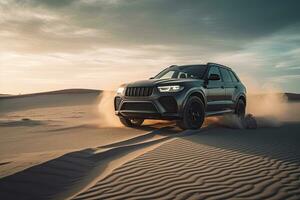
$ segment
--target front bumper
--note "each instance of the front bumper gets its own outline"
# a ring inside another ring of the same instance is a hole
[[[117,95],[114,100],[115,110],[115,115],[122,116],[130,118],[157,119],[169,119],[167,120],[175,119],[179,119],[182,117],[181,114],[182,106],[184,98],[184,93],[183,91],[176,93],[161,93],[154,87],[153,92],[150,96],[133,96]]]

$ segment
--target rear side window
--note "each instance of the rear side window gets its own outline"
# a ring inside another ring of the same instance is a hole
[[[232,80],[228,70],[223,68],[220,68],[220,69],[223,79],[224,82],[232,82]]]
[[[236,76],[233,72],[229,70],[229,75],[230,73],[231,78],[233,81],[234,82],[239,82],[239,81]]]
[[[208,77],[212,74],[218,74],[221,78],[221,75],[218,67],[213,66],[211,67],[210,67],[208,75]]]

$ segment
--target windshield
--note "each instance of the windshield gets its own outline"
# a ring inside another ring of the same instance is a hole
[[[164,70],[154,77],[156,79],[181,79],[185,78],[196,79],[203,79],[204,75],[206,71],[207,67],[206,65],[192,65],[188,66],[181,66],[171,67]]]

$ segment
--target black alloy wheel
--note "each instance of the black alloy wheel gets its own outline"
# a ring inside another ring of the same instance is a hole
[[[189,98],[184,108],[183,115],[183,119],[177,122],[177,125],[182,129],[198,129],[202,126],[205,116],[205,112],[204,105],[200,98],[194,96]]]

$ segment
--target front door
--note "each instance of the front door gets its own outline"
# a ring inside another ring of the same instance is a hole
[[[224,84],[222,80],[208,80],[207,87],[206,86],[207,92],[207,110],[208,112],[219,111],[224,110],[224,101],[225,91]],[[211,66],[209,70],[208,76],[209,78],[210,74],[217,74],[221,77],[222,77],[220,73],[219,67],[215,66]]]

